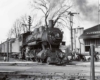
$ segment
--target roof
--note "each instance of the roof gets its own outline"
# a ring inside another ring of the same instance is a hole
[[[78,38],[86,39],[93,38],[100,38],[100,24],[95,26],[94,26],[85,30],[84,30],[83,34]]]
[[[9,39],[1,43],[0,45],[6,43],[7,41],[11,41],[11,42],[15,41],[15,38],[10,38],[12,39]]]

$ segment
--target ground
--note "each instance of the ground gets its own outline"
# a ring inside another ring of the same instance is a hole
[[[18,62],[13,62],[7,63],[9,62],[1,63],[0,64],[0,73],[3,74],[1,73],[5,74],[2,76],[7,75],[11,75],[13,74],[17,76],[19,75],[23,76],[24,75],[28,75],[23,77],[25,78],[26,77],[28,78],[25,80],[40,80],[38,79],[33,79],[35,75],[35,77],[38,76],[38,77],[42,76],[42,78],[46,76],[46,78],[49,74],[49,78],[52,74],[53,78],[58,75],[60,76],[60,79],[58,80],[63,80],[61,76],[66,76],[65,80],[69,80],[66,78],[76,78],[90,80],[90,62],[85,62],[79,61],[81,62],[75,61],[73,61],[68,64],[65,66],[49,65],[46,64],[29,61],[22,61],[18,60],[20,61],[14,60]],[[95,72],[96,78],[99,78],[96,80],[100,80],[99,75],[100,77],[100,62],[95,62]],[[14,76],[9,78],[11,79],[9,80],[19,80],[19,77],[15,78]],[[30,77],[29,79],[29,75],[31,75]],[[20,79],[20,80],[24,80],[22,79],[24,78]],[[51,80],[53,80],[52,78]],[[56,80],[55,78],[54,80]]]

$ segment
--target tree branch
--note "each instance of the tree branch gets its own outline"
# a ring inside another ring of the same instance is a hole
[[[60,13],[54,22],[54,26],[55,25],[57,21],[58,21],[62,14],[63,15],[66,11],[67,13],[69,8],[70,10],[70,7],[64,10],[64,11]]]

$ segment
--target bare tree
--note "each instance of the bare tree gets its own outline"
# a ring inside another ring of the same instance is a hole
[[[25,33],[29,31],[29,25],[28,20],[29,22],[29,16],[27,15],[25,15],[15,21],[12,27],[9,31],[8,35],[9,39],[11,36],[18,37],[19,37],[20,34]],[[31,24],[33,22],[34,18],[32,16],[31,19]]]
[[[28,18],[27,17],[29,16],[25,15],[21,17],[20,20],[21,24],[21,28],[25,34],[26,31],[27,33],[28,28],[27,30],[28,26],[27,27],[28,23]]]
[[[38,10],[42,11],[43,14],[46,27],[48,27],[48,20],[52,20],[50,19],[54,20],[54,26],[60,25],[61,27],[62,25],[65,26],[69,23],[67,23],[68,19],[68,15],[69,11],[68,11],[72,6],[69,2],[71,1],[67,0],[33,0],[31,3],[31,5],[33,9],[34,10]],[[68,25],[67,27],[69,28]]]
[[[18,37],[21,33],[21,23],[19,19],[17,19],[13,25],[12,30],[11,28],[11,33],[16,37]]]
[[[12,37],[13,33],[13,29],[10,29],[8,33],[8,38],[10,39]]]
[[[22,28],[24,32],[24,33],[29,31],[30,25],[31,27],[34,20],[34,16],[31,16],[25,15],[20,18],[20,21],[22,25],[21,29]],[[29,24],[29,18],[31,18],[31,22]]]

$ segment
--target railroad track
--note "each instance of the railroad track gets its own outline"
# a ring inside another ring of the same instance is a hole
[[[35,72],[19,72],[15,71],[17,72],[0,72],[0,80],[90,80],[90,76],[86,76],[85,74],[67,74],[67,75],[64,73],[57,72],[53,73],[48,73],[50,74],[46,73],[42,73],[38,72],[33,73]],[[100,76],[95,76],[96,80],[100,80]]]

